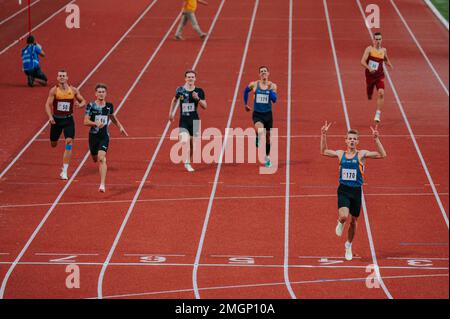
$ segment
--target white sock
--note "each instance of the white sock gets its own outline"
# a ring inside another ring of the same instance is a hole
[[[349,241],[346,241],[345,246],[347,248],[351,248],[352,244],[353,243],[347,242]]]
[[[63,170],[66,174],[68,169],[69,164],[63,164]]]

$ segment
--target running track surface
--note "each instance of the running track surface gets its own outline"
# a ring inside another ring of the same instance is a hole
[[[98,169],[89,159],[85,162],[87,130],[82,124],[83,110],[76,110],[77,136],[69,172],[74,178],[67,182],[58,180],[63,145],[50,150],[47,127],[36,137],[46,118],[43,110],[48,88],[27,88],[20,67],[19,49],[23,41],[0,55],[2,107],[0,133],[0,168],[2,172],[13,162],[0,181],[0,278],[3,298],[424,298],[449,298],[448,274],[448,95],[438,81],[438,76],[448,90],[448,33],[421,0],[374,1],[381,7],[384,41],[395,67],[387,84],[385,109],[380,131],[389,158],[367,163],[365,192],[366,211],[361,214],[354,246],[354,261],[343,260],[344,239],[335,237],[337,162],[318,155],[320,127],[325,120],[333,121],[328,143],[331,148],[342,148],[347,116],[351,126],[362,131],[361,148],[374,148],[369,133],[375,103],[366,100],[360,57],[370,39],[357,1],[292,1],[239,1],[210,1],[210,6],[200,6],[197,16],[204,30],[212,28],[210,36],[204,44],[188,26],[185,43],[172,40],[179,7],[179,0],[133,0],[133,6],[118,0],[76,1],[81,10],[81,29],[65,29],[65,12],[53,16],[34,33],[48,55],[41,64],[52,82],[58,68],[67,68],[72,85],[82,85],[81,92],[90,101],[93,97],[93,87],[97,81],[109,84],[109,99],[120,109],[119,116],[131,137],[123,138],[113,126],[106,194],[98,194]],[[169,102],[177,86],[183,83],[183,71],[195,65],[199,74],[198,85],[205,89],[210,107],[200,114],[204,128],[250,127],[251,117],[242,107],[241,92],[244,85],[256,78],[259,65],[270,65],[272,80],[279,85],[279,101],[273,110],[279,137],[279,162],[276,174],[260,175],[258,164],[195,164],[196,172],[192,175],[170,161],[170,151],[175,142],[168,139],[175,123],[165,132]],[[24,12],[0,26],[2,50],[24,33]],[[42,1],[33,6],[34,24],[41,22],[70,1]],[[366,287],[367,266],[377,264],[383,285],[372,289]],[[67,289],[68,264],[79,266],[81,288]],[[433,72],[394,8],[395,3],[437,73]],[[6,0],[2,20],[18,11]],[[430,179],[419,157],[423,157]],[[363,9],[370,2],[360,1]]]

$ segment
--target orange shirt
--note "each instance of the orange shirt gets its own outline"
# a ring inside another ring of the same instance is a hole
[[[197,0],[185,0],[184,11],[186,11],[195,12],[197,8]]]
[[[64,116],[71,115],[73,112],[73,107],[75,99],[75,93],[69,85],[68,90],[64,91],[58,87],[56,89],[55,95],[53,103],[53,111],[54,115]]]

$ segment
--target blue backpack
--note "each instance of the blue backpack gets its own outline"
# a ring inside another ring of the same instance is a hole
[[[21,54],[22,58],[23,70],[26,71],[34,70],[38,65],[37,55],[35,51],[36,51],[36,49],[35,45],[30,45],[22,49],[22,53]]]

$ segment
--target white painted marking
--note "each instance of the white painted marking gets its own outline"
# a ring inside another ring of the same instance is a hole
[[[260,256],[244,255],[212,255],[209,257],[221,257],[226,258],[235,257],[239,258],[240,257],[246,258],[244,257],[259,258],[274,258],[274,256]]]
[[[223,286],[219,286],[200,288],[200,290],[204,291],[213,290],[236,289],[248,288],[263,287],[269,287],[285,285],[285,282],[276,282],[274,283],[250,284],[241,285]],[[157,291],[140,293],[105,296],[104,298],[112,299],[113,298],[125,298],[143,296],[148,296],[152,295],[176,293],[185,292],[192,292],[194,289],[178,289],[174,290]],[[364,281],[368,278],[364,277],[351,277],[349,278],[326,279],[318,280],[300,281],[292,282],[290,283],[299,285],[302,284],[310,284],[315,283],[320,284],[328,282],[335,282],[358,281]],[[444,277],[448,277],[448,274],[430,274],[426,275],[411,275],[389,276],[385,276],[386,279],[396,279],[419,278]],[[96,299],[95,297],[87,299]]]
[[[263,200],[278,199],[284,199],[286,195],[267,195],[263,196],[223,196],[215,197],[215,200],[248,200],[259,199]],[[180,197],[176,198],[166,198],[144,199],[136,200],[140,203],[153,202],[187,201],[201,200],[209,200],[209,197]],[[133,200],[108,200],[106,201],[96,201],[62,202],[58,205],[82,205],[105,204],[118,204],[129,203]],[[398,197],[407,196],[434,196],[433,193],[374,193],[370,194],[365,194],[365,196],[400,196]],[[7,209],[28,207],[51,206],[53,203],[37,203],[35,204],[1,205],[0,209]],[[290,198],[319,198],[336,197],[336,194],[306,194],[302,195],[290,195]],[[438,193],[443,196],[448,196],[450,193]]]
[[[402,260],[424,260],[422,259],[431,260],[436,260],[447,261],[450,259],[448,258],[438,258],[420,257],[388,257],[385,259]]]
[[[439,11],[430,0],[424,0],[427,5],[439,20],[447,30],[448,32],[449,30],[449,23],[442,15]]]
[[[286,157],[286,165],[285,198],[285,216],[284,239],[284,278],[287,289],[292,299],[298,299],[291,285],[289,277],[289,232],[290,210],[290,186],[291,184],[290,177],[291,139],[291,119],[292,97],[292,57],[293,35],[293,1],[289,0],[289,31],[288,54],[288,67],[287,100],[287,126]]]

